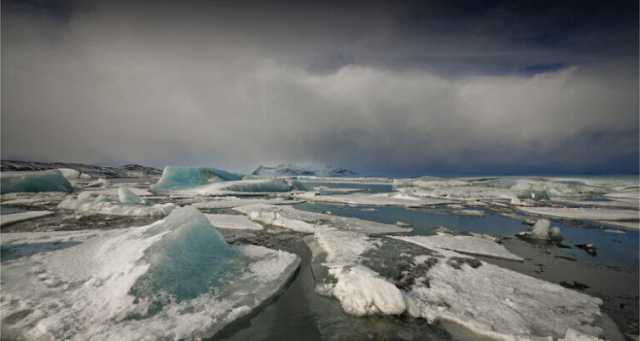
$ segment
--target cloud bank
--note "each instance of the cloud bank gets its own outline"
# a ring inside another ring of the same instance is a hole
[[[151,9],[138,5],[115,4],[65,8],[58,12],[35,6],[3,9],[2,46],[2,157],[99,163],[196,164],[243,170],[268,161],[298,161],[324,163],[353,168],[364,173],[393,175],[510,173],[638,173],[638,65],[625,49],[612,55],[594,53],[587,57],[573,49],[543,47],[533,44],[511,43],[512,37],[497,36],[493,30],[477,39],[438,27],[420,27],[424,35],[416,38],[408,34],[402,11],[396,8],[373,10],[361,17],[349,11],[328,22],[331,13],[320,12],[310,17],[291,8],[283,18],[274,8],[176,8],[159,6]],[[472,24],[476,29],[496,20]]]

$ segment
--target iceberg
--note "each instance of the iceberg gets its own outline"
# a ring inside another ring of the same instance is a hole
[[[454,202],[455,201],[430,198],[424,198],[403,194],[405,193],[380,193],[376,194],[362,193],[356,193],[332,195],[319,195],[314,192],[303,192],[301,193],[296,193],[295,197],[299,199],[317,202],[335,203],[340,204],[356,205],[379,206],[396,206],[414,208],[435,205],[440,205]]]
[[[50,170],[46,171],[22,172],[2,172],[0,175],[0,193],[29,192],[66,192],[68,193],[73,191],[73,187],[60,171],[56,170]]]
[[[125,204],[142,205],[146,202],[135,193],[129,189],[125,187],[122,187],[118,188],[118,196],[120,203]]]
[[[178,208],[165,219],[147,226],[107,231],[92,230],[68,232],[30,233],[9,233],[2,241],[3,256],[2,273],[3,290],[0,294],[0,313],[3,323],[3,336],[19,339],[120,340],[163,339],[200,339],[210,337],[235,320],[248,314],[283,288],[299,266],[299,259],[296,255],[252,245],[229,246],[220,234],[197,209],[190,207]]]
[[[164,168],[161,177],[157,183],[151,186],[150,190],[154,192],[160,192],[177,190],[191,188],[217,182],[236,180],[240,180],[241,176],[236,174],[214,168],[194,167],[180,167],[168,166]]]
[[[79,178],[81,173],[78,171],[74,169],[68,168],[59,168],[58,171],[60,171],[65,178],[69,180],[74,180]]]
[[[274,178],[274,179],[266,178],[268,179],[257,179],[233,181],[222,182],[198,187],[191,189],[179,191],[178,193],[188,195],[240,195],[257,194],[276,193],[287,192],[296,189],[297,183],[290,180]]]

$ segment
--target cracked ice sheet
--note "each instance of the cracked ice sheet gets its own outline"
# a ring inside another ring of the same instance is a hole
[[[313,192],[295,193],[296,198],[310,201],[356,205],[379,206],[423,207],[433,205],[438,205],[451,203],[454,201],[429,198],[422,198],[397,192],[387,193],[369,194],[357,193],[334,195],[318,195]]]
[[[379,314],[405,314],[439,324],[457,337],[472,340],[483,338],[495,340],[534,340],[566,337],[581,340],[588,336],[602,336],[600,304],[601,300],[560,286],[524,275],[453,252],[439,249],[416,252],[409,244],[399,240],[382,238],[373,239],[365,235],[351,232],[333,231],[323,231],[315,234],[313,239],[307,239],[315,261],[325,259],[323,264],[335,281],[319,282],[318,291],[337,298],[346,312],[356,315]],[[398,282],[398,275],[414,277],[413,282],[409,285]],[[396,245],[386,249],[395,252],[391,256],[382,251],[388,245]],[[380,261],[375,257],[366,263],[368,258],[377,255],[386,261]],[[385,271],[391,273],[390,277],[384,277]]]
[[[490,240],[481,237],[458,235],[441,234],[430,236],[401,236],[391,237],[401,240],[419,245],[429,249],[442,249],[459,252],[467,254],[494,257],[508,260],[523,261],[524,259],[512,253],[502,245]]]
[[[576,208],[554,207],[518,207],[518,209],[527,213],[559,218],[582,220],[607,220],[614,221],[623,220],[638,221],[640,214],[637,210],[602,208]]]
[[[335,229],[360,232],[370,234],[387,234],[409,232],[413,229],[400,227],[393,225],[379,223],[355,218],[343,217],[320,213],[299,210],[290,206],[281,206],[261,204],[235,207],[234,210],[247,215],[251,220],[266,224],[285,228],[304,233],[313,233],[319,230],[330,229]]]
[[[3,215],[0,216],[0,226],[2,226],[18,222],[35,219],[42,217],[48,216],[54,214],[54,212],[44,210],[46,211],[30,211],[11,214]]]
[[[214,226],[218,228],[231,229],[258,230],[263,230],[262,226],[252,221],[246,216],[242,215],[222,214],[205,214],[209,222]]]
[[[0,295],[0,313],[3,320],[3,336],[28,339],[119,340],[200,338],[213,335],[230,322],[247,314],[283,287],[299,265],[299,258],[293,254],[250,245],[233,247],[250,262],[247,267],[215,291],[204,293],[193,299],[167,303],[159,312],[143,318],[126,318],[137,309],[129,290],[135,281],[150,268],[143,257],[145,251],[171,232],[161,229],[164,220],[147,226],[114,231],[88,231],[52,233],[29,233],[3,234],[3,256],[11,251],[9,258],[3,257],[2,276],[3,289]]]

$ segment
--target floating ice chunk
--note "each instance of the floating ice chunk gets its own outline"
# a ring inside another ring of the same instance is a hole
[[[128,188],[124,187],[120,187],[119,189],[118,187],[118,198],[121,204],[129,204],[140,205],[145,204],[145,201],[132,191]]]
[[[399,233],[412,231],[411,229],[354,218],[343,217],[320,213],[304,211],[288,206],[280,206],[261,204],[254,205],[242,206],[233,209],[239,212],[248,215],[250,219],[269,225],[277,226],[305,233],[312,233],[316,231],[329,228],[350,231],[355,231],[370,234]]]
[[[395,286],[370,269],[362,266],[357,266],[349,268],[331,269],[330,273],[338,280],[332,293],[340,302],[345,312],[358,316],[380,314],[391,315],[395,315],[403,313],[406,307],[401,291]]]
[[[233,247],[226,244],[220,235],[196,209],[187,207],[178,209],[166,219],[144,227],[106,231],[82,231],[70,233],[28,234],[10,234],[2,240],[4,250],[16,256],[9,262],[3,262],[3,289],[0,295],[0,310],[3,320],[3,335],[12,335],[19,339],[128,340],[153,339],[198,339],[210,337],[234,320],[249,313],[283,287],[299,265],[299,258],[292,254],[256,246]],[[43,243],[57,246],[47,248]]]
[[[49,170],[47,171],[21,172],[2,172],[0,175],[0,193],[27,192],[73,192],[73,187],[60,171],[56,170]]]
[[[164,216],[170,213],[176,206],[172,203],[158,204],[151,206],[122,204],[109,201],[107,197],[102,194],[96,196],[95,193],[86,191],[79,194],[75,199],[71,196],[68,197],[59,204],[57,208],[73,210],[83,213],[112,215],[125,216]]]
[[[552,217],[581,220],[609,220],[613,221],[622,220],[637,221],[640,217],[640,213],[636,210],[601,208],[575,208],[553,207],[520,207],[519,209],[528,213]]]
[[[210,223],[217,228],[232,229],[259,230],[263,230],[262,226],[252,221],[244,215],[220,214],[205,214]]]
[[[100,178],[96,180],[88,183],[86,187],[95,187],[104,188],[108,186],[110,184],[108,180],[104,178]]]
[[[535,224],[532,229],[531,233],[531,237],[544,240],[549,239],[549,235],[550,221],[546,219],[539,219]]]
[[[284,179],[276,179],[267,178],[265,179],[257,179],[233,181],[214,183],[209,185],[197,187],[192,189],[179,191],[179,193],[187,195],[225,195],[258,194],[272,193],[287,192],[295,189],[295,182]]]
[[[456,210],[452,212],[459,215],[472,216],[484,216],[485,212],[481,210],[467,209],[459,209],[461,210]]]
[[[217,182],[236,180],[240,180],[242,176],[214,168],[192,167],[181,167],[167,166],[163,171],[162,175],[158,182],[149,188],[153,191],[157,192],[177,190],[191,188]]]
[[[46,211],[30,211],[10,214],[4,215],[0,215],[0,226],[8,225],[10,224],[28,220],[36,219],[42,217],[48,216],[54,214],[54,212],[44,210]]]
[[[473,236],[442,234],[430,236],[399,236],[394,238],[422,246],[429,249],[444,249],[468,254],[486,256],[510,260],[523,261],[524,259],[512,253],[503,246],[493,241],[484,238]]]

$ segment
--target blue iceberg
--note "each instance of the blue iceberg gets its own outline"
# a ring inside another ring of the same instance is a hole
[[[150,308],[154,306],[158,308],[174,300],[178,302],[195,298],[222,284],[227,280],[231,279],[247,266],[247,261],[245,257],[225,242],[223,236],[211,225],[206,217],[195,208],[189,206],[176,209],[167,217],[164,223],[145,232],[152,235],[162,234],[167,231],[163,238],[145,251],[145,257],[150,264],[149,271],[138,279],[130,291],[132,295],[142,299],[150,299],[153,303]]]
[[[158,192],[177,190],[191,188],[217,182],[237,180],[241,179],[240,175],[214,168],[194,167],[181,167],[167,166],[163,171],[162,175],[159,181],[150,188],[151,191]]]
[[[3,172],[0,176],[0,193],[27,192],[66,192],[68,193],[73,191],[73,187],[60,171],[56,170],[50,170],[46,171],[22,172]]]

